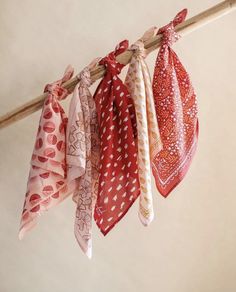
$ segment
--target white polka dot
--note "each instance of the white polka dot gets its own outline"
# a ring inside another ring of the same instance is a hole
[[[123,99],[119,104],[119,106],[122,106],[123,102]]]
[[[117,189],[118,192],[122,187],[122,186],[123,185],[119,184],[116,189]]]
[[[108,197],[105,197],[104,202],[106,205],[108,202]]]
[[[125,202],[122,202],[120,207],[122,210],[123,206],[124,208]]]
[[[118,155],[117,161],[120,161],[122,159],[122,155],[120,155],[119,157]]]

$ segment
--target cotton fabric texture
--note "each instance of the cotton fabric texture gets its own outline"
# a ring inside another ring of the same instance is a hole
[[[197,147],[198,131],[197,104],[196,97],[188,74],[176,54],[171,47],[174,42],[178,40],[179,36],[175,31],[175,26],[183,22],[187,13],[186,9],[179,13],[169,24],[159,29],[158,34],[162,35],[161,46],[156,61],[153,80],[153,91],[157,117],[163,148],[153,160],[153,167],[156,185],[161,194],[166,197],[182,180],[188,170]]]
[[[74,229],[76,238],[81,248],[90,259],[92,255],[92,225],[93,211],[97,196],[98,188],[99,149],[98,124],[95,103],[89,89],[89,87],[92,83],[90,75],[90,70],[99,61],[96,59],[78,75],[80,81],[75,88],[72,97],[69,110],[69,116],[67,130],[67,150],[68,178],[69,181],[76,180],[76,188],[73,194],[73,199],[77,204],[76,212],[75,225]]]
[[[151,162],[162,148],[157,120],[153,95],[152,90],[152,85],[149,70],[145,61],[147,53],[144,47],[144,42],[154,36],[158,30],[154,27],[145,32],[144,36],[129,48],[134,52],[131,60],[125,82],[135,106],[137,125],[138,161],[138,169],[140,184],[140,190],[141,190],[139,202],[139,218],[144,225],[149,225],[154,217],[151,180],[152,174],[152,167]]]
[[[39,216],[47,210],[63,201],[66,197],[72,193],[75,188],[74,180],[68,184],[66,170],[66,155],[65,151],[67,118],[63,109],[59,103],[59,101],[65,98],[70,93],[61,86],[63,82],[68,81],[73,75],[73,67],[68,67],[65,72],[63,78],[53,83],[46,86],[44,92],[48,93],[45,99],[41,115],[35,144],[31,160],[30,169],[24,205],[21,219],[19,237],[22,238],[27,231],[34,227],[37,222]]]
[[[104,65],[107,70],[95,93],[94,97],[98,114],[99,128],[99,135],[101,140],[100,147],[101,154],[100,159],[99,180],[98,195],[94,215],[95,220],[102,233],[106,235],[114,226],[126,213],[139,195],[140,191],[137,160],[136,129],[136,123],[134,105],[132,100],[126,87],[118,76],[124,65],[117,62],[115,57],[125,51],[128,47],[128,41],[125,40],[118,45],[115,50],[102,59],[99,64]]]

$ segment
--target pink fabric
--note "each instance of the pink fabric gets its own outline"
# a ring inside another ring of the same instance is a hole
[[[91,86],[90,69],[99,61],[96,59],[78,75],[80,82],[76,87],[70,104],[67,134],[67,153],[68,175],[69,181],[76,179],[77,183],[77,187],[73,195],[73,200],[77,203],[75,223],[75,236],[81,248],[90,259],[92,255],[92,215],[97,196],[98,186],[99,150],[98,124],[95,103],[89,89],[90,84]]]
[[[137,161],[136,128],[135,112],[133,102],[129,95],[127,88],[119,78],[118,75],[121,71],[124,65],[117,62],[115,57],[125,51],[128,47],[128,41],[122,41],[114,51],[99,62],[106,67],[106,72],[104,77],[100,83],[94,95],[98,114],[99,127],[101,143],[101,154],[99,174],[99,190],[94,215],[95,221],[102,232],[105,236],[114,226],[124,216],[136,199],[140,193]]]
[[[62,201],[75,189],[75,182],[67,183],[66,166],[66,155],[65,151],[67,118],[63,109],[59,103],[60,100],[65,98],[69,93],[67,90],[61,87],[62,83],[69,80],[73,74],[73,68],[69,66],[66,70],[63,78],[53,83],[46,86],[45,90],[48,94],[44,102],[35,144],[32,157],[25,199],[21,221],[19,235],[20,239],[23,238],[24,234],[36,224],[39,216],[45,211],[58,204]]]
[[[186,9],[179,13],[169,24],[159,29],[158,33],[162,35],[161,46],[157,58],[154,71],[153,86],[153,91],[155,102],[157,116],[163,148],[153,160],[153,172],[157,187],[161,194],[166,197],[181,181],[184,177],[188,170],[197,147],[198,133],[197,103],[195,94],[188,74],[176,54],[171,48],[172,45],[179,37],[175,30],[175,26],[183,22],[187,13]]]

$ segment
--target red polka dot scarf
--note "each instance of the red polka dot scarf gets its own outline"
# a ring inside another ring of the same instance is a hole
[[[19,237],[22,238],[24,236],[25,232],[32,228],[37,222],[37,218],[46,210],[56,205],[66,198],[75,188],[74,182],[68,184],[66,181],[66,170],[65,149],[66,141],[65,137],[67,121],[64,110],[60,105],[58,101],[63,99],[68,95],[68,91],[61,87],[62,83],[70,79],[73,74],[73,69],[68,67],[62,79],[46,86],[45,90],[48,94],[44,102],[38,130],[35,144],[31,161],[31,166],[28,180],[27,189],[20,227]]]
[[[179,37],[175,31],[175,26],[183,22],[188,11],[185,9],[178,14],[169,24],[159,29],[158,34],[162,34],[161,46],[157,58],[154,71],[153,86],[153,91],[157,116],[163,148],[158,154],[153,161],[153,171],[157,187],[161,194],[166,197],[181,181],[188,170],[195,152],[197,144],[198,132],[197,104],[194,90],[191,84],[189,76],[176,54],[171,48],[172,45]]]
[[[98,114],[99,128],[101,142],[100,145],[100,157],[99,184],[98,195],[94,213],[95,220],[102,233],[106,235],[114,226],[126,213],[139,195],[140,191],[137,162],[137,147],[135,139],[136,133],[136,123],[134,106],[126,87],[117,75],[120,73],[124,65],[117,62],[115,57],[125,51],[128,47],[128,41],[125,40],[118,45],[116,49],[99,62],[106,67],[106,73],[103,79],[100,83],[95,93],[94,97]]]

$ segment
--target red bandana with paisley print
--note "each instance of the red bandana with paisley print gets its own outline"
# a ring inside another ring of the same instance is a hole
[[[153,91],[157,116],[163,148],[153,160],[153,172],[158,190],[165,197],[181,182],[188,170],[196,149],[198,136],[198,129],[197,106],[196,97],[188,74],[176,54],[171,48],[172,44],[180,38],[175,31],[175,26],[183,22],[188,11],[184,9],[167,25],[159,29],[158,34],[162,34],[161,46],[157,57],[154,71],[153,86]]]

